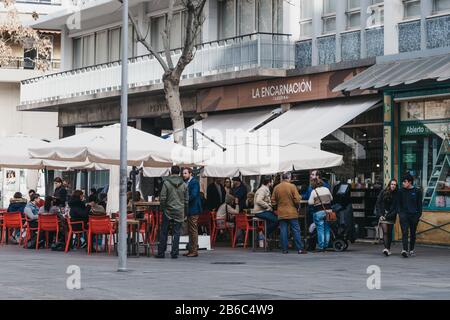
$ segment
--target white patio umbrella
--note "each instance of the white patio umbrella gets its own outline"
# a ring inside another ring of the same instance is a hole
[[[96,163],[104,164],[119,165],[120,161],[120,124],[115,124],[58,140],[41,147],[33,147],[29,149],[29,153],[32,158],[53,160],[58,161],[70,161]],[[204,161],[201,153],[161,138],[128,126],[128,165],[133,166],[156,167],[166,167],[171,164],[188,165],[201,165]]]
[[[211,177],[228,177],[242,175],[246,176],[251,175],[263,175],[296,170],[306,170],[318,168],[326,168],[338,166],[343,163],[343,157],[339,155],[295,143],[283,146],[275,145],[268,145],[246,144],[228,147],[226,151],[216,150],[214,156],[205,163],[203,175]]]
[[[98,165],[87,162],[65,162],[30,158],[29,148],[39,147],[39,148],[48,146],[50,144],[44,141],[27,135],[18,134],[12,136],[0,137],[0,168],[29,169],[33,169],[37,170],[42,169],[58,169],[62,170],[85,169],[102,169],[101,165]]]

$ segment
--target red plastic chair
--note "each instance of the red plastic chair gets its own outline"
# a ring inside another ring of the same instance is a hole
[[[31,220],[25,215],[25,219],[26,223],[25,226],[26,230],[26,234],[24,242],[24,248],[26,248],[28,243],[31,239],[31,232],[33,231],[37,231],[38,229],[38,227],[31,227],[30,224]]]
[[[55,214],[47,215],[39,214],[38,217],[38,228],[37,233],[36,250],[38,250],[39,246],[40,232],[45,232],[46,236],[46,248],[48,248],[49,244],[49,232],[56,232],[56,236],[55,240],[56,242],[59,238],[59,229],[58,216]]]
[[[243,214],[237,214],[239,215],[235,215],[235,227],[233,243],[233,248],[237,247],[236,246],[236,239],[237,231],[240,230],[245,230],[245,233],[244,248],[246,248],[248,240],[248,236],[250,231],[254,231],[258,229],[257,227],[255,228],[251,226],[249,221],[247,215]]]
[[[229,224],[226,220],[226,218],[217,218],[217,215],[215,211],[213,211],[209,214],[211,214],[212,222],[212,232],[211,245],[214,246],[216,241],[217,236],[220,230],[224,230],[230,233],[231,245],[233,245],[233,239],[234,237],[233,228],[229,226]]]
[[[206,212],[206,213],[199,215],[198,220],[198,225],[199,227],[204,226],[208,229],[209,234],[212,235],[212,217],[210,212]]]
[[[66,243],[65,252],[67,253],[69,249],[70,242],[71,242],[74,235],[76,236],[77,240],[77,248],[79,248],[81,244],[81,242],[80,237],[88,230],[86,230],[84,221],[72,221],[68,216],[66,220],[67,221],[68,231],[68,233],[66,239]],[[77,228],[76,227],[74,231],[74,226],[81,226]]]
[[[20,212],[5,212],[4,214],[3,212],[2,240],[2,244],[6,244],[6,238],[9,237],[9,232],[12,230],[20,230],[19,242],[19,246],[21,245],[22,235],[24,226],[23,225],[22,213]]]
[[[103,216],[101,217],[89,217],[88,238],[88,255],[92,254],[91,253],[92,241],[92,236],[96,235],[96,240],[98,240],[98,235],[106,235],[105,245],[105,249],[108,243],[108,256],[111,252],[111,247],[113,244],[113,236],[116,232],[114,225],[110,218],[107,216]],[[98,251],[98,241],[96,241],[96,251]],[[108,242],[108,235],[109,237],[109,245]]]

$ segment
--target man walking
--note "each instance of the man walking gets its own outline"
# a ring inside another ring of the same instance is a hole
[[[401,255],[406,258],[409,256],[415,256],[414,250],[416,238],[416,232],[419,221],[422,214],[422,190],[413,186],[414,179],[410,174],[406,174],[402,179],[402,187],[400,191],[399,207],[399,214],[402,233],[402,242],[403,248]],[[409,248],[408,245],[408,233],[409,235]]]
[[[180,174],[180,168],[174,165],[171,169],[171,175],[164,179],[160,196],[160,204],[163,215],[163,219],[160,231],[160,242],[158,248],[158,254],[154,257],[159,258],[164,258],[167,247],[167,241],[169,226],[169,224],[172,224],[172,241],[171,256],[174,260],[178,257],[179,249],[180,229],[183,222],[185,213],[188,206],[188,190]]]
[[[198,218],[202,211],[202,203],[200,195],[200,185],[197,179],[193,176],[193,172],[191,168],[183,168],[183,179],[185,182],[188,189],[189,199],[189,203],[187,213],[189,240],[188,253],[184,254],[184,256],[189,257],[198,257]]]
[[[307,254],[306,250],[304,250],[301,238],[300,228],[298,220],[299,216],[297,209],[300,203],[301,198],[296,186],[291,183],[291,173],[284,173],[282,177],[282,181],[275,187],[272,196],[272,204],[277,206],[278,217],[280,225],[280,237],[282,248],[282,252],[287,255],[288,251],[288,226],[290,226],[294,239],[295,246],[298,254]]]
[[[271,195],[270,188],[272,185],[272,178],[269,176],[264,176],[262,179],[262,183],[260,187],[256,192],[255,195],[253,212],[256,217],[267,221],[267,234],[269,237],[272,233],[279,225],[278,218],[274,213],[271,203]]]

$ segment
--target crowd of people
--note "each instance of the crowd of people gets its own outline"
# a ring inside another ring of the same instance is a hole
[[[164,178],[159,198],[162,214],[157,258],[164,258],[167,247],[167,242],[170,225],[172,232],[171,258],[177,258],[179,253],[179,241],[183,223],[187,222],[189,241],[186,257],[198,257],[198,223],[200,214],[215,212],[219,229],[224,229],[222,224],[226,224],[226,228],[233,229],[236,215],[245,211],[266,222],[268,238],[272,238],[278,229],[282,253],[289,253],[289,228],[295,250],[299,254],[307,254],[302,237],[299,221],[299,208],[302,198],[308,201],[308,221],[314,226],[317,238],[316,252],[325,252],[330,244],[330,224],[327,219],[328,215],[333,209],[333,195],[327,182],[322,178],[319,170],[311,170],[309,187],[301,194],[296,186],[291,181],[291,173],[283,173],[276,182],[272,176],[263,176],[259,187],[253,192],[249,192],[248,188],[239,177],[227,178],[222,181],[216,178],[206,188],[206,198],[201,191],[200,184],[192,169],[173,166],[169,177]],[[36,229],[39,215],[56,214],[59,219],[61,233],[56,242],[64,246],[67,217],[73,222],[82,221],[87,228],[90,215],[99,216],[106,215],[106,194],[98,192],[95,188],[91,189],[87,199],[81,190],[75,190],[69,195],[63,180],[59,177],[54,179],[54,196],[46,196],[44,200],[33,190],[29,190],[27,201],[20,192],[16,192],[11,200],[7,212],[23,212],[30,227]],[[402,257],[415,256],[416,231],[422,211],[422,194],[420,189],[414,186],[414,178],[408,173],[401,180],[402,188],[394,178],[380,193],[376,202],[375,212],[379,219],[379,225],[383,233],[384,246],[383,254],[390,257],[394,225],[398,215],[402,232]],[[134,203],[143,201],[140,191],[136,191],[133,199],[132,192],[127,193],[128,209],[130,212]],[[29,248],[36,246],[36,241],[43,242],[43,239],[37,239],[33,233]],[[86,246],[87,242],[84,236],[82,247]],[[21,236],[16,233],[15,237]]]

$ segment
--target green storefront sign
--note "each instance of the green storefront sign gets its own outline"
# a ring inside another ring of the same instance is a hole
[[[433,133],[437,134],[438,133],[449,133],[450,131],[450,122],[448,123],[435,123],[426,125],[422,124],[402,124],[400,127],[400,135],[405,136],[414,135],[412,136],[423,135],[429,135]]]

